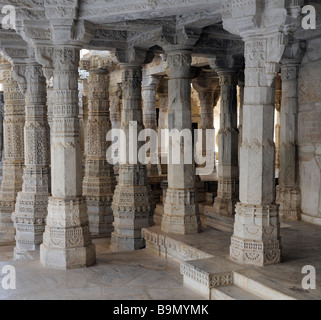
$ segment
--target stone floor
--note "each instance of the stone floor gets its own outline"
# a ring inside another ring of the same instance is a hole
[[[4,265],[12,264],[16,267],[17,277],[17,289],[10,291],[0,289],[0,299],[36,299],[90,299],[119,300],[148,300],[152,299],[163,300],[200,300],[204,298],[184,287],[178,264],[153,255],[147,250],[124,253],[110,253],[107,239],[95,240],[97,252],[97,265],[91,268],[65,271],[46,269],[37,262],[12,262],[12,254],[13,246],[0,246],[0,272]],[[241,267],[238,273],[300,300],[307,299],[321,299],[321,227],[312,225],[302,222],[282,224],[282,232],[283,259],[282,264],[263,268],[251,267]],[[201,234],[189,236],[175,236],[176,239],[221,259],[228,261],[228,252],[231,233],[206,228]],[[303,277],[302,268],[306,265],[313,265],[317,271],[317,290],[304,291],[301,286]],[[0,273],[0,283],[3,275]]]
[[[321,300],[321,227],[300,221],[291,223],[281,224],[282,249],[283,253],[282,263],[278,265],[268,266],[263,268],[250,266],[241,266],[237,272],[262,284],[299,300],[312,299]],[[177,236],[170,236],[171,238],[201,251],[212,256],[222,264],[226,263],[226,268],[229,268],[229,250],[230,240],[232,233],[208,228],[203,228],[203,232],[197,235]],[[316,267],[317,289],[306,291],[302,289],[302,280],[305,275],[302,274],[302,267],[309,265]],[[158,234],[162,234],[158,226],[149,229]]]
[[[0,300],[10,299],[15,300],[49,300],[53,299],[58,300],[94,299],[111,300],[171,300],[175,299],[188,300],[202,300],[200,296],[183,287],[182,277],[179,272],[179,266],[173,262],[169,262],[159,258],[144,250],[126,253],[113,253],[109,252],[107,239],[95,240],[97,252],[97,265],[91,268],[65,271],[45,269],[37,262],[0,262],[0,271],[4,265],[11,264],[15,266],[17,275],[16,290],[7,291],[0,288]],[[12,246],[2,247],[0,249],[0,261],[7,261],[12,259]],[[0,272],[0,284],[3,276]]]

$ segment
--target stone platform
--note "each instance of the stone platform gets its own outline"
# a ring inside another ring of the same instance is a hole
[[[185,286],[207,299],[220,300],[309,300],[321,300],[321,248],[320,227],[301,222],[295,222],[282,226],[281,235],[282,233],[283,260],[281,264],[270,266],[264,268],[238,265],[233,263],[229,260],[229,246],[232,233],[206,228],[200,234],[187,236],[167,235],[161,232],[160,228],[156,226],[143,231],[147,249],[153,253],[168,260],[173,260],[179,263]],[[307,265],[313,265],[317,271],[317,290],[304,291],[301,284],[303,279],[302,268]]]

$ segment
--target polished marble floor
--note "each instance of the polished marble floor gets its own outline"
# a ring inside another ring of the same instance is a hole
[[[179,272],[179,265],[154,256],[146,250],[124,253],[110,253],[108,247],[108,240],[104,239],[94,240],[97,250],[97,265],[87,269],[70,270],[66,271],[46,269],[41,266],[39,262],[0,262],[0,272],[4,265],[13,264],[16,268],[17,278],[16,283],[17,289],[7,291],[0,288],[0,299],[38,300],[47,299],[67,300],[84,299],[123,300],[170,300],[174,299],[187,300],[202,300],[200,296],[183,287],[182,277]],[[2,247],[0,249],[0,261],[7,261],[12,259],[12,246]],[[4,275],[0,274],[0,282]]]

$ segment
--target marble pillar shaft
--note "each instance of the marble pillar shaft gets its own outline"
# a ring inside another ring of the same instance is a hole
[[[268,57],[268,39],[261,37],[253,40],[248,38],[245,42],[245,57],[246,61],[245,78],[245,88],[243,120],[243,142],[241,148],[240,191],[240,201],[237,205],[236,210],[234,233],[230,250],[232,260],[241,263],[261,266],[278,263],[281,259],[280,228],[278,212],[275,202],[275,145],[273,140],[274,134],[275,88],[275,82],[269,80],[266,74],[265,68]]]
[[[50,158],[49,148],[50,140],[50,131],[47,119],[46,90],[46,80],[43,74],[41,65],[34,63],[30,63],[27,65],[17,65],[14,67],[17,74],[21,74],[26,80],[25,105],[24,150],[25,148],[25,167],[23,171],[23,184],[22,191],[17,194],[15,212],[12,217],[16,230],[16,246],[14,252],[14,260],[27,260],[32,259],[32,252],[38,249],[43,240],[43,235],[45,228],[45,220],[47,216],[48,204],[48,199],[50,192],[50,168],[49,170]]]
[[[150,129],[155,131],[157,130],[156,107],[156,85],[152,85],[148,86],[142,86],[143,110],[143,121],[145,129]],[[155,176],[157,177],[161,171],[160,164],[154,164],[155,162],[159,162],[158,157],[158,148],[155,148],[156,152],[150,153],[146,156],[150,157],[153,163],[149,163],[147,166],[148,176],[150,177]]]
[[[112,225],[113,219],[113,215],[111,207],[116,181],[112,165],[107,162],[106,155],[108,144],[106,138],[108,132],[111,128],[109,114],[109,97],[108,93],[109,79],[106,71],[100,70],[95,71],[90,71],[88,82],[89,89],[88,96],[88,104],[87,141],[88,149],[85,164],[85,175],[83,183],[83,194],[86,198],[91,234],[95,237],[106,237],[110,236],[113,229]]]
[[[114,215],[114,231],[112,234],[111,245],[112,251],[124,251],[140,249],[144,247],[144,240],[142,239],[141,230],[153,224],[153,214],[155,207],[152,192],[147,180],[147,169],[145,165],[139,164],[130,164],[129,159],[129,148],[130,122],[137,122],[137,134],[143,129],[142,98],[141,92],[142,74],[142,66],[134,64],[121,64],[122,71],[123,97],[121,125],[121,129],[126,133],[127,143],[126,154],[127,152],[127,159],[126,163],[120,165],[119,176],[119,182],[115,190],[112,208]],[[132,153],[138,154],[138,150],[132,150]],[[142,144],[138,142],[138,149]]]
[[[170,138],[169,145],[168,185],[168,187],[164,208],[164,213],[161,227],[163,232],[179,234],[191,234],[199,232],[201,227],[197,199],[196,201],[195,172],[194,156],[192,141],[176,142]],[[169,130],[176,129],[180,132],[185,129],[192,130],[191,117],[191,84],[190,80],[191,56],[191,51],[168,51],[169,80],[168,88],[169,92],[168,117]],[[180,164],[173,164],[173,154],[175,146],[180,149]],[[192,164],[185,164],[186,161],[184,153],[184,147],[187,147],[188,152],[192,152]]]
[[[239,138],[238,134],[237,105],[237,85],[238,81],[237,74],[226,71],[218,71],[220,79],[221,91],[221,103],[220,126],[220,130],[218,134],[219,138],[219,159],[218,174],[219,178],[218,189],[218,195],[214,202],[214,209],[217,214],[226,214],[233,215],[235,212],[235,206],[239,198],[239,187],[238,146]]]
[[[44,266],[65,269],[69,269],[89,266],[95,263],[96,258],[94,245],[91,240],[86,202],[82,194],[82,153],[80,141],[79,124],[78,87],[78,69],[80,56],[78,48],[73,47],[57,46],[54,50],[54,92],[53,121],[53,142],[51,148],[52,180],[52,195],[49,199],[47,223],[44,235],[44,242],[41,247],[40,256],[41,262]]]
[[[282,74],[282,84],[283,90],[281,108],[281,124],[280,147],[280,162],[279,185],[277,188],[277,202],[280,206],[280,219],[284,221],[296,221],[300,219],[301,209],[301,194],[299,184],[299,172],[297,136],[298,130],[298,81],[300,64],[296,63],[284,63],[281,68]]]
[[[21,92],[16,81],[14,80],[10,64],[3,71],[4,101],[5,99],[4,114],[4,151],[3,174],[3,178],[0,193],[0,242],[13,242],[15,239],[15,230],[11,216],[15,209],[15,204],[17,193],[22,190],[22,181],[24,158],[24,132],[25,110],[25,104],[24,97]]]

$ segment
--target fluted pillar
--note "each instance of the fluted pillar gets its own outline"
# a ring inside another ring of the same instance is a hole
[[[214,212],[218,214],[234,215],[235,211],[235,206],[239,198],[239,178],[238,155],[238,142],[239,138],[238,133],[237,106],[237,88],[238,80],[237,73],[229,70],[224,70],[216,69],[219,75],[221,90],[221,106],[219,140],[219,158],[218,175],[219,179],[218,184],[218,191],[217,196],[214,201]]]
[[[82,153],[80,141],[79,126],[78,83],[79,48],[57,45],[52,51],[52,56],[54,71],[54,81],[53,130],[53,140],[51,149],[52,195],[49,199],[47,223],[44,235],[44,242],[41,246],[40,255],[40,261],[44,266],[57,268],[68,269],[90,266],[95,263],[95,248],[91,240],[86,202],[82,194]]]
[[[91,233],[93,237],[109,237],[113,229],[113,214],[111,206],[116,182],[113,167],[106,159],[106,153],[108,146],[106,138],[108,132],[111,128],[109,114],[109,98],[108,94],[109,78],[106,70],[96,70],[92,69],[88,79],[88,113],[87,132],[86,136],[87,140],[87,153],[85,165],[85,175],[83,183],[83,194],[86,198]]]
[[[46,90],[46,80],[43,74],[41,66],[35,62],[31,62],[23,65],[18,64],[14,66],[14,76],[23,81],[25,100],[24,152],[25,154],[25,166],[23,172],[23,182],[22,191],[18,193],[16,201],[15,211],[12,216],[16,230],[16,246],[14,250],[14,260],[29,260],[33,259],[37,256],[36,252],[43,241],[43,236],[48,207],[48,198],[50,194],[50,171],[49,167],[50,161],[49,147],[50,139],[50,130],[47,119]]]
[[[195,180],[196,173],[193,152],[192,139],[184,140],[183,144],[179,139],[170,139],[169,144],[168,184],[168,188],[164,207],[164,213],[161,226],[162,232],[177,234],[192,234],[197,233],[201,230],[201,225],[196,195]],[[176,129],[180,132],[186,128],[192,135],[191,112],[191,86],[190,75],[192,58],[190,50],[178,50],[168,49],[167,51],[169,74],[169,79],[168,88],[169,92],[168,113],[169,130]],[[176,153],[180,152],[179,157],[180,159],[179,164],[174,164],[173,157],[174,150],[173,147],[176,147]],[[191,159],[185,158],[184,147],[187,147],[188,152],[192,153]]]
[[[112,205],[114,216],[114,229],[111,240],[111,249],[114,251],[124,251],[140,249],[144,247],[144,241],[141,234],[142,228],[148,227],[152,224],[153,214],[155,207],[152,192],[147,179],[147,170],[146,166],[129,160],[130,140],[130,129],[133,124],[137,125],[137,134],[143,129],[142,100],[141,90],[142,76],[142,69],[141,64],[131,63],[121,63],[122,77],[123,97],[121,125],[121,129],[125,132],[127,140],[127,155],[126,163],[120,164],[119,175],[119,181],[114,194],[113,205]],[[133,158],[138,154],[138,150],[134,149],[130,151]],[[142,143],[138,143],[138,149]]]
[[[284,221],[295,221],[300,220],[301,212],[301,195],[299,183],[299,173],[298,146],[297,142],[298,136],[298,95],[298,81],[300,66],[300,62],[295,60],[288,60],[283,63],[281,68],[282,80],[282,86],[281,121],[280,146],[280,163],[279,184],[277,188],[277,202],[279,206],[280,219]]]
[[[22,179],[24,159],[24,132],[25,110],[25,102],[24,97],[20,91],[17,82],[13,79],[13,75],[11,70],[11,66],[8,64],[2,66],[2,71],[4,91],[4,98],[5,102],[4,111],[4,151],[3,174],[3,178],[0,193],[0,242],[13,242],[15,239],[15,230],[12,218],[12,214],[15,210],[16,195],[22,190]]]

